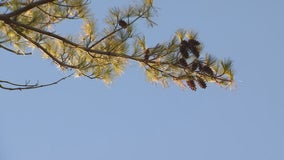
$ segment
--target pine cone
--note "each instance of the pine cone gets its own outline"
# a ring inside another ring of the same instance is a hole
[[[186,51],[182,51],[184,52],[181,52],[182,57],[186,59],[189,58],[189,53]]]
[[[181,41],[181,46],[188,46],[188,42],[184,40]]]
[[[149,58],[150,54],[149,56],[150,52],[151,51],[147,48],[144,52],[144,58],[145,62],[148,62]]]
[[[188,44],[187,41],[183,40],[182,39],[180,46],[180,48],[179,49],[182,56],[182,57],[186,59],[189,58],[188,48]]]
[[[123,20],[119,20],[118,24],[123,28],[127,28],[128,24]]]
[[[179,63],[184,67],[187,67],[188,65],[185,59],[184,58],[180,58],[182,59],[179,59]]]
[[[206,73],[211,76],[215,75],[214,74],[213,70],[208,66],[203,66],[202,69],[202,71]]]
[[[205,89],[207,87],[206,83],[202,78],[198,78],[197,81],[198,85],[202,88]]]
[[[182,56],[182,57],[187,59],[188,57],[189,59],[189,54],[188,54],[186,46],[182,45],[181,45],[179,49]]]
[[[194,81],[195,80],[187,80],[186,82],[188,86],[191,90],[196,91],[197,87],[196,89],[196,85]]]
[[[189,48],[192,54],[197,58],[199,58],[200,54],[197,48],[193,46],[194,47],[191,47]]]
[[[200,42],[194,39],[189,39],[187,43],[188,43],[189,47],[193,46],[197,46],[200,45]]]
[[[194,71],[198,68],[199,64],[199,63],[195,61],[191,63],[190,69],[193,71]]]

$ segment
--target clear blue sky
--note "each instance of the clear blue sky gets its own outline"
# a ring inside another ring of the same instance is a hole
[[[210,84],[208,89],[195,92],[188,90],[184,91],[173,85],[167,89],[148,83],[142,71],[135,62],[131,62],[125,74],[119,78],[110,86],[106,86],[100,81],[81,78],[68,80],[56,86],[36,90],[11,92],[0,90],[0,160],[150,160],[284,160],[284,135],[283,70],[284,4],[284,0],[237,0],[233,1],[223,0],[178,0],[172,1],[156,0],[155,4],[159,9],[159,16],[155,19],[159,25],[152,29],[145,29],[150,44],[169,39],[177,28],[187,28],[199,32],[199,38],[205,45],[204,51],[211,53],[221,58],[231,58],[234,62],[234,68],[236,76],[237,89],[230,91]],[[58,78],[63,75],[50,61],[42,59],[36,52],[33,56],[19,57],[7,53],[1,50],[0,57],[0,78],[17,81],[26,80],[33,80],[50,81]],[[92,3],[94,13],[98,16],[96,18],[100,23],[108,7],[126,4],[130,0],[97,0]],[[73,27],[65,25],[68,29]]]

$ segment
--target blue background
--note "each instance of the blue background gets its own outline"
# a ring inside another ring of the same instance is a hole
[[[157,0],[153,3],[158,7],[158,15],[155,19],[158,24],[155,28],[139,27],[147,34],[148,46],[170,39],[174,32],[179,28],[191,29],[199,33],[199,39],[205,44],[204,52],[208,52],[220,58],[231,58],[234,62],[236,89],[228,90],[211,84],[206,90],[199,90],[195,92],[188,90],[182,90],[174,85],[165,89],[147,82],[142,69],[132,60],[125,73],[111,85],[107,86],[100,81],[83,78],[72,78],[58,85],[41,89],[25,91],[11,91],[0,90],[0,160],[76,160],[80,159],[89,160],[93,159],[102,160],[163,160],[186,160],[190,159],[199,160],[249,160],[253,159],[262,160],[284,160],[284,131],[283,74],[284,0],[240,0],[236,1],[220,0],[181,0],[169,1]],[[1,50],[0,57],[0,78],[18,82],[26,80],[39,80],[46,83],[65,75],[48,60],[42,59],[40,54],[36,53],[31,56],[16,56]],[[91,7],[101,30],[103,19],[110,6],[123,6],[132,1],[128,0],[92,1]],[[72,33],[77,26],[72,23],[60,26],[66,31]]]

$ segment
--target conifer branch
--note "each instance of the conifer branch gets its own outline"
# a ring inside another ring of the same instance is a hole
[[[184,30],[178,30],[173,39],[167,43],[158,44],[153,47],[146,47],[145,39],[136,34],[133,30],[137,21],[143,19],[152,25],[156,23],[151,20],[154,10],[152,5],[152,1],[145,1],[142,4],[130,7],[124,11],[119,9],[110,10],[111,17],[107,21],[108,26],[105,29],[105,35],[101,36],[96,35],[93,22],[87,14],[87,10],[83,12],[88,1],[81,1],[77,4],[73,4],[67,0],[60,1],[48,0],[39,0],[27,4],[23,3],[22,7],[6,14],[0,14],[0,21],[2,21],[3,35],[7,34],[7,37],[3,36],[5,41],[0,42],[0,48],[18,55],[17,49],[12,49],[6,46],[13,44],[20,48],[23,55],[29,55],[25,52],[27,47],[36,47],[51,59],[63,69],[74,69],[79,76],[84,76],[91,79],[100,79],[109,81],[121,73],[129,60],[135,61],[141,64],[145,69],[147,73],[153,81],[167,84],[167,81],[175,81],[179,83],[186,83],[192,90],[196,90],[196,83],[201,88],[205,89],[208,81],[225,86],[233,84],[233,75],[231,67],[231,61],[219,61],[211,56],[202,57],[202,47],[200,42],[196,38],[196,34],[189,33]],[[84,23],[84,36],[78,41],[66,36],[61,36],[55,32],[51,32],[47,28],[48,25],[52,26],[66,19],[76,19],[81,18],[85,20],[90,20],[91,23]],[[49,3],[49,7],[54,7],[55,11],[59,9],[68,10],[68,12],[61,12],[57,15],[51,9],[47,10],[40,6]],[[129,43],[134,46],[133,53],[129,52]],[[29,16],[31,12],[40,13],[40,16]],[[30,87],[28,86],[18,86],[21,87]],[[131,41],[137,39],[137,42]]]

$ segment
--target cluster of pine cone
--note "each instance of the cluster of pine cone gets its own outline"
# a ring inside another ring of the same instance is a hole
[[[180,44],[179,51],[181,55],[181,57],[178,62],[181,65],[192,72],[198,71],[199,72],[205,75],[213,77],[214,76],[214,72],[213,71],[209,66],[204,64],[202,61],[198,60],[198,59],[200,55],[200,51],[199,46],[200,48],[200,42],[194,39],[189,39],[188,41],[184,40],[182,40]],[[200,77],[192,77],[186,81],[186,84],[194,91],[196,91],[196,82],[200,87],[204,89],[207,87],[206,83],[204,79]],[[186,59],[188,59],[191,53],[193,55],[197,58],[194,61],[188,64],[188,63]]]
[[[182,56],[182,57],[186,59],[189,58],[189,52],[193,54],[196,58],[199,58],[200,55],[198,47],[200,44],[200,42],[194,39],[189,39],[188,41],[184,40],[181,41],[180,47],[179,49]]]

